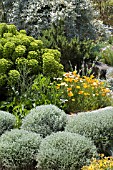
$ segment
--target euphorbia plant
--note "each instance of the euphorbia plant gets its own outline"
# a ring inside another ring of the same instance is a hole
[[[59,84],[57,84],[57,89],[63,90],[62,91],[61,101],[62,99],[64,102],[64,109],[65,109],[69,112],[76,112],[93,110],[110,105],[110,92],[109,88],[107,88],[105,83],[97,79],[92,75],[88,77],[86,76],[80,77],[80,76],[76,71],[72,71],[74,72],[65,73],[62,82]]]

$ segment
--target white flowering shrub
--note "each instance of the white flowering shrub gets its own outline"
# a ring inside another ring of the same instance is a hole
[[[2,135],[6,130],[10,130],[10,129],[14,128],[15,122],[16,124],[16,120],[15,116],[7,112],[3,111],[0,110],[0,135]]]
[[[65,33],[66,31],[68,37],[79,36],[80,38],[87,37],[91,38],[95,38],[100,31],[103,30],[103,23],[102,25],[94,18],[97,18],[98,13],[97,11],[93,9],[92,2],[89,0],[56,0],[37,0],[16,0],[18,1],[10,0],[3,0],[4,11],[6,18],[7,23],[11,23],[15,24],[18,28],[19,29],[26,29],[28,34],[29,34],[35,37],[35,38],[40,34],[43,29],[47,29],[48,28],[53,24],[57,26],[58,22],[58,21],[62,20],[64,21],[65,29]]]
[[[57,107],[58,106],[50,105],[40,105],[42,106],[37,106],[36,108],[31,110],[29,114],[23,119],[21,128],[30,131],[35,132],[40,134],[44,137],[51,134],[52,132],[63,131],[67,121],[67,116],[65,112]]]
[[[4,169],[11,170],[34,170],[35,168],[35,157],[38,152],[39,146],[41,142],[41,138],[39,134],[34,133],[25,131],[25,130],[14,129],[10,131],[8,131],[1,136],[0,139],[0,168],[1,170],[4,166]]]
[[[88,139],[85,137],[78,134],[66,132],[56,132],[58,133],[54,133],[49,136],[46,137],[42,142],[40,146],[39,151],[36,158],[37,162],[37,169],[40,170],[80,170],[80,168],[84,165],[89,163],[91,158],[96,156],[97,155],[96,148],[92,142]]]

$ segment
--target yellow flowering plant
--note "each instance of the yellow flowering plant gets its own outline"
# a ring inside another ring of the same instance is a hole
[[[106,87],[106,86],[105,82],[103,82],[95,78],[94,77],[93,75],[89,76],[90,77],[86,76],[81,77],[76,71],[72,71],[74,72],[69,72],[64,74],[64,78],[63,78],[61,83],[59,84],[57,84],[57,89],[62,90],[62,93],[61,100],[65,101],[64,104],[64,109],[65,109],[69,112],[75,113],[77,112],[93,110],[104,107],[110,105],[110,89]]]
[[[83,170],[113,170],[113,157],[104,157],[103,153],[102,155],[101,153],[101,159],[92,159],[91,164],[88,166],[84,166],[80,169]]]

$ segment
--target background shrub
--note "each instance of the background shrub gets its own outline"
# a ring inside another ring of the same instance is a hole
[[[99,153],[111,154],[109,149],[112,145],[113,139],[113,107],[109,107],[111,108],[99,110],[91,112],[87,112],[81,113],[76,116],[72,116],[69,120],[66,126],[66,128],[65,130],[70,132],[77,133],[78,133],[85,136],[90,138],[93,141],[97,148]]]
[[[41,134],[44,138],[46,135],[50,135],[53,132],[61,131],[64,130],[65,124],[66,126],[67,118],[67,117],[64,111],[60,109],[56,106],[52,105],[43,105],[36,107],[37,108],[31,110],[29,114],[23,119],[21,128],[26,130],[35,132]]]
[[[78,71],[82,68],[82,64],[84,60],[85,62],[85,64],[89,62],[91,62],[96,58],[97,54],[96,54],[98,49],[97,49],[96,45],[97,46],[96,42],[92,41],[94,40],[89,40],[85,39],[85,38],[81,40],[81,39],[77,37],[71,38],[71,40],[69,40],[69,37],[66,37],[65,30],[64,31],[64,27],[61,23],[61,25],[56,27],[52,26],[51,25],[50,29],[44,30],[39,38],[41,40],[44,42],[44,47],[48,48],[57,49],[61,52],[61,63],[63,64],[64,68],[65,71],[74,70],[76,65]]]
[[[107,64],[111,66],[113,66],[113,41],[112,44],[110,44],[108,43],[107,45],[107,42],[103,48],[101,48],[99,55],[101,56],[100,59],[102,61]]]
[[[92,156],[96,157],[96,148],[90,140],[78,134],[66,132],[56,132],[58,133],[51,134],[51,135],[46,137],[42,142],[39,149],[39,152],[36,159],[38,163],[37,164],[37,168],[40,170],[51,170],[55,169],[62,170],[79,170],[84,164],[88,164],[89,163]]]
[[[99,18],[99,14],[97,9],[94,9],[95,6],[93,7],[92,1],[88,0],[75,1],[69,0],[62,1],[60,0],[54,1],[56,0],[48,0],[47,2],[41,1],[30,1],[32,0],[22,1],[2,0],[1,7],[3,11],[2,13],[5,14],[2,21],[4,21],[8,23],[12,23],[16,25],[18,29],[26,29],[27,33],[35,37],[41,33],[41,31],[48,28],[53,24],[54,24],[58,29],[59,23],[63,21],[64,25],[64,31],[68,38],[72,38],[74,36],[78,36],[81,38],[85,37],[90,38],[95,38],[99,36],[104,36],[108,34],[107,29],[103,23],[99,20],[96,20]],[[99,2],[99,8],[101,4],[101,6],[102,12],[103,10],[103,0],[100,4]],[[107,12],[106,10],[105,13],[101,13],[105,16]],[[107,14],[108,21],[110,19]],[[2,30],[1,35],[3,32]],[[5,28],[5,26],[2,27]],[[26,18],[27,15],[27,20]]]
[[[15,122],[16,124],[16,120],[15,116],[9,113],[4,111],[0,111],[0,135],[2,135],[6,130],[10,130],[10,129],[14,128]]]
[[[26,169],[32,170],[32,167],[34,169],[35,167],[33,166],[34,164],[35,155],[38,151],[41,140],[41,138],[39,134],[37,134],[23,130],[14,129],[9,132],[7,132],[1,136],[0,141],[0,169],[3,167],[8,170],[28,170]]]

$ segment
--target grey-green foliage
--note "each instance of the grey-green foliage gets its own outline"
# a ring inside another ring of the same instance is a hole
[[[4,13],[2,0],[0,2],[0,22],[2,22],[4,18]]]
[[[61,131],[65,129],[64,128],[66,124],[67,120],[67,116],[64,111],[58,108],[57,106],[53,105],[43,105],[36,107],[37,108],[31,110],[29,114],[23,119],[21,128],[26,130],[35,132],[40,134],[44,137],[51,134],[53,132]]]
[[[78,134],[66,132],[56,132],[58,133],[54,133],[49,136],[46,137],[42,142],[40,146],[38,155],[37,155],[36,159],[38,163],[37,164],[38,170],[80,170],[80,168],[84,165],[89,163],[91,158],[96,156],[97,152],[96,153],[96,148],[92,142],[93,141],[91,141],[85,137]]]
[[[90,0],[56,0],[37,0],[15,0],[3,0],[4,10],[4,11],[6,18],[6,22],[15,24],[16,25],[18,29],[26,29],[28,34],[32,35],[36,38],[41,32],[43,30],[48,28],[53,24],[57,25],[60,20],[63,20],[64,22],[65,27],[65,31],[68,37],[78,36],[81,38],[85,37],[94,38],[98,35],[101,34],[105,35],[104,25],[100,22],[95,19],[97,17],[98,13],[97,11],[94,11],[92,4]]]
[[[4,111],[0,111],[0,135],[2,135],[6,130],[10,130],[10,129],[14,128],[15,122],[16,124],[16,120],[15,116],[9,113]]]
[[[80,113],[76,116],[72,116],[69,120],[66,126],[66,128],[65,130],[70,132],[77,133],[78,133],[87,137],[91,138],[91,139],[97,147],[99,153],[103,153],[103,151],[106,155],[107,149],[107,148],[111,146],[111,144],[113,141],[113,107],[109,107],[111,108],[108,108],[91,112],[88,112]]]
[[[40,135],[32,132],[28,132],[24,130],[14,129],[10,131],[8,131],[1,136],[0,139],[0,169],[3,167],[8,170],[32,170],[32,168],[36,169],[33,166],[35,158],[35,154],[38,153],[39,146],[41,142],[41,138]]]

